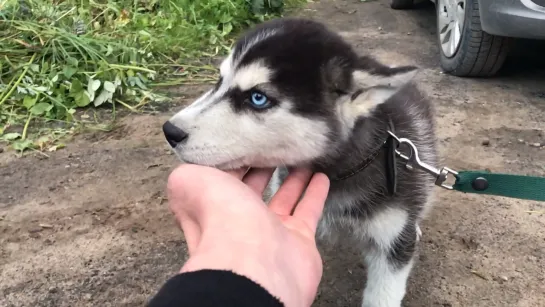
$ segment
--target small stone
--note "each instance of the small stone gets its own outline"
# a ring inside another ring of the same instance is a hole
[[[407,32],[407,35],[412,35],[412,33],[411,32]]]
[[[90,300],[92,299],[92,295],[88,293],[84,295],[84,298],[89,301]]]
[[[485,146],[489,146],[490,144],[490,140],[488,139],[486,139],[482,141],[482,145]]]
[[[529,144],[532,146],[538,148],[542,146],[541,143],[531,143],[533,144]]]
[[[48,292],[52,293],[56,293],[57,292],[57,288],[53,286],[51,287],[49,287]]]
[[[503,281],[508,281],[508,277],[506,276],[500,276],[500,279]]]
[[[43,223],[38,225],[40,226],[40,227],[45,229],[49,229],[53,228],[53,225]]]
[[[55,243],[55,241],[50,239],[45,239],[44,242],[44,244],[49,245],[51,245]]]
[[[378,30],[381,31],[384,29],[382,27],[378,27]]]
[[[518,142],[522,144],[524,143],[524,140],[522,139],[518,139]]]
[[[41,232],[44,229],[40,227],[33,227],[29,229],[28,232],[32,234],[35,233]]]
[[[29,235],[30,238],[37,239],[41,238],[40,234],[37,232],[30,232]]]

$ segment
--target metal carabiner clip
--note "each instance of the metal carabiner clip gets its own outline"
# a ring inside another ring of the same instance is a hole
[[[459,173],[447,167],[445,167],[438,169],[426,163],[421,161],[419,157],[417,148],[412,141],[406,138],[399,138],[394,134],[390,131],[387,132],[398,142],[398,149],[401,145],[406,144],[410,151],[408,156],[402,153],[402,152],[396,149],[396,155],[406,162],[406,168],[412,171],[416,168],[422,170],[431,175],[435,176],[435,185],[442,187],[449,190],[453,189],[452,185],[445,184],[445,182],[448,178],[449,174],[451,174],[457,178]]]

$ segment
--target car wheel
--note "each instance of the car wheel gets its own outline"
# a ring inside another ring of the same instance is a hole
[[[441,68],[447,73],[453,75],[463,77],[482,77],[493,76],[502,66],[505,60],[509,50],[511,39],[509,38],[498,36],[488,34],[481,29],[478,0],[437,0],[436,5],[436,9],[438,33],[437,37],[439,42]]]
[[[400,10],[412,8],[414,4],[414,0],[390,0],[390,5],[392,9]]]

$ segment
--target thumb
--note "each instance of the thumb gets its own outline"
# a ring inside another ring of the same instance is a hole
[[[314,235],[316,232],[317,226],[322,215],[328,194],[330,183],[328,177],[322,173],[316,173],[312,177],[303,197],[297,205],[294,211],[293,216],[305,222]]]
[[[174,215],[184,234],[188,249],[189,254],[192,255],[194,250],[196,249],[201,239],[202,231],[201,221],[202,213],[202,206],[199,206],[199,191],[198,183],[193,180],[195,173],[199,169],[188,165],[183,165],[176,168],[169,176],[167,186],[168,201],[170,210]]]

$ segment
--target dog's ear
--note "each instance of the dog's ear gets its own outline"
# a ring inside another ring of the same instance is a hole
[[[412,81],[418,71],[417,67],[411,66],[389,67],[368,56],[359,57],[356,67],[352,70],[351,81],[350,98],[343,107],[350,117],[355,118],[368,115],[375,107],[386,101],[400,90],[404,86]]]
[[[322,75],[324,78],[324,83],[327,88],[327,92],[340,96],[349,95],[352,87],[353,79],[352,69],[351,65],[348,61],[338,57],[335,57],[327,62],[322,68]]]

